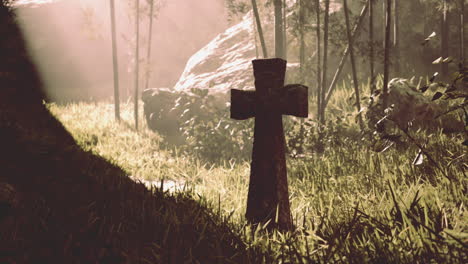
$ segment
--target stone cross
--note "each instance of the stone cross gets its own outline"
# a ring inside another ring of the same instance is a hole
[[[256,91],[231,90],[231,118],[241,120],[255,117],[255,126],[252,158],[246,217],[249,222],[256,224],[270,221],[268,228],[277,228],[281,230],[293,230],[292,218],[290,210],[285,155],[285,140],[282,121],[282,114],[304,117],[308,117],[308,91],[306,86],[296,84],[284,86],[284,82],[287,62],[281,58],[253,60],[253,65]]]

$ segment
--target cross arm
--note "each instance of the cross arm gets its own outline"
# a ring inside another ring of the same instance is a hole
[[[242,120],[250,118],[255,116],[255,102],[256,98],[255,91],[246,91],[234,89],[231,89],[231,118],[233,119]]]
[[[291,84],[287,85],[282,89],[280,99],[281,113],[287,115],[291,115],[299,117],[308,117],[308,87],[303,85],[297,84]]]

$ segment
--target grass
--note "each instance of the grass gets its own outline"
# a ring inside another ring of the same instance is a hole
[[[166,179],[188,183],[197,192],[189,194],[206,202],[213,212],[228,222],[247,247],[259,249],[264,263],[467,263],[468,221],[465,206],[467,202],[467,180],[465,172],[468,162],[463,147],[452,137],[437,132],[430,136],[427,150],[442,169],[438,169],[426,159],[419,167],[412,164],[418,149],[413,145],[390,149],[382,153],[373,152],[365,142],[352,142],[331,148],[326,148],[324,153],[302,158],[288,159],[288,171],[291,208],[298,232],[285,234],[262,232],[250,229],[243,216],[246,204],[249,169],[249,163],[226,161],[222,164],[212,164],[162,147],[162,139],[155,133],[143,126],[138,133],[132,127],[132,105],[123,105],[123,122],[117,124],[113,118],[113,105],[103,102],[95,104],[49,105],[50,111],[64,124],[80,145],[120,166],[130,175],[143,179],[156,181]],[[330,105],[331,110],[353,112],[345,102],[351,95],[348,90],[340,88]],[[345,121],[352,127],[357,127],[351,113]],[[416,140],[424,140],[423,135],[414,134]]]
[[[429,138],[428,151],[443,169],[437,169],[427,161],[418,167],[411,164],[417,149],[409,147],[403,150],[391,149],[383,153],[373,153],[365,143],[352,141],[326,149],[323,154],[288,160],[291,202],[298,232],[284,234],[253,229],[245,223],[244,218],[249,166],[246,162],[229,163],[214,165],[175,151],[168,151],[161,147],[164,143],[160,137],[143,127],[138,133],[132,129],[131,105],[124,105],[122,124],[113,122],[112,106],[107,103],[66,105],[47,105],[50,110],[72,134],[73,138],[41,103],[44,97],[38,75],[27,54],[21,33],[10,10],[0,3],[1,54],[0,73],[0,184],[8,183],[14,188],[19,205],[0,204],[0,263],[467,263],[466,170],[466,156],[455,139],[436,134]],[[128,175],[147,180],[169,179],[186,181],[196,190],[172,195],[156,189],[149,190],[129,179]],[[352,111],[344,100],[351,94],[339,88],[330,106],[331,111]],[[350,114],[346,121],[350,127],[355,127]]]

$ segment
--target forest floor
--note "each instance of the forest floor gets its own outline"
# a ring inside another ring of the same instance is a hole
[[[249,163],[228,161],[212,164],[163,146],[163,139],[143,125],[138,132],[133,128],[132,105],[123,105],[121,123],[114,122],[112,103],[84,103],[65,105],[24,104],[11,98],[1,101],[0,129],[2,172],[0,182],[11,184],[17,192],[19,204],[2,215],[0,229],[0,263],[29,263],[33,262],[56,263],[132,263],[144,261],[150,263],[466,263],[467,258],[466,183],[464,172],[465,160],[455,155],[463,152],[463,146],[454,143],[451,138],[439,133],[431,136],[428,150],[445,169],[440,171],[426,160],[419,166],[411,164],[418,148],[390,149],[383,153],[373,152],[366,145],[350,143],[326,149],[324,153],[305,158],[288,159],[290,190],[293,217],[298,230],[293,233],[262,232],[261,227],[252,230],[243,217],[247,195]],[[185,184],[182,192],[163,191],[159,188],[148,189],[129,178]]]
[[[49,105],[49,109],[64,125],[83,149],[104,158],[121,167],[133,178],[150,182],[179,184],[184,186],[181,192],[206,205],[212,214],[226,223],[247,248],[256,250],[247,254],[250,261],[258,257],[265,263],[280,263],[285,260],[297,263],[464,263],[467,259],[468,224],[465,205],[467,201],[465,172],[466,164],[462,145],[454,143],[454,139],[441,133],[431,135],[427,150],[444,170],[439,169],[427,159],[417,166],[413,161],[419,149],[415,146],[393,148],[381,153],[373,151],[366,145],[352,142],[326,149],[324,153],[302,158],[288,158],[289,191],[293,217],[298,230],[294,233],[284,234],[276,233],[270,234],[249,228],[244,219],[250,166],[247,161],[230,161],[210,163],[162,145],[163,139],[143,125],[138,132],[133,128],[132,105],[123,105],[121,124],[115,123],[112,104],[103,102],[95,104]],[[146,124],[142,118],[139,124]]]
[[[413,161],[419,149],[413,145],[374,153],[368,145],[358,141],[339,141],[345,136],[338,133],[334,139],[341,143],[325,149],[323,153],[288,160],[291,207],[297,231],[290,233],[267,232],[259,226],[255,229],[245,223],[244,214],[247,194],[249,163],[229,160],[219,163],[210,163],[175,148],[166,148],[164,140],[143,126],[138,132],[132,128],[131,105],[123,105],[122,122],[118,124],[113,120],[113,106],[108,103],[82,103],[63,106],[45,105],[38,74],[27,53],[22,35],[10,11],[0,4],[0,118],[0,263],[468,263],[468,224],[465,206],[467,202],[466,151],[454,138],[440,133],[419,134],[416,139],[426,143],[426,150],[437,164],[430,163],[428,159]],[[183,192],[164,191],[164,187],[150,189],[132,179],[185,183]],[[342,105],[350,105],[344,99],[340,96]]]

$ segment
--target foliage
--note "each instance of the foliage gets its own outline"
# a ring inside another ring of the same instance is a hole
[[[468,81],[468,68],[461,63],[459,63],[458,67],[458,71],[453,73],[451,83],[435,82],[436,78],[438,75],[437,71],[430,79],[428,83],[419,89],[422,93],[426,92],[430,87],[436,87],[436,91],[432,97],[432,101],[441,99],[454,103],[453,107],[446,113],[444,115],[457,110],[462,109],[465,115],[464,121],[466,126],[468,126],[468,114],[465,108],[468,102],[468,91],[467,87]],[[447,63],[451,63],[452,59],[450,58],[443,59],[441,57],[433,62],[434,64]],[[446,89],[443,92],[439,91],[441,87]]]
[[[360,134],[353,125],[351,125],[346,121],[351,117],[351,113],[345,116],[341,115],[336,115],[325,122],[325,124],[321,124],[315,120],[310,118],[303,120],[295,118],[291,118],[291,123],[286,135],[288,151],[292,156],[300,156],[309,155],[315,152],[322,153],[325,148],[343,147],[349,143],[358,141],[360,137]]]
[[[250,11],[249,3],[245,2],[246,1],[232,0],[225,0],[225,5],[228,11],[228,16],[229,20],[234,20],[236,17],[241,16],[248,12],[249,9]]]
[[[254,124],[253,118],[241,121],[230,119],[230,108],[219,102],[226,99],[209,95],[207,90],[192,89],[191,93],[180,93],[174,103],[161,107],[169,110],[160,112],[168,115],[172,118],[177,118],[182,139],[179,143],[173,140],[179,151],[182,151],[188,155],[196,157],[210,163],[216,163],[228,160],[239,161],[250,159],[252,148]],[[334,110],[339,106],[334,105],[330,108],[336,114],[324,125],[319,125],[311,118],[306,119],[290,117],[284,117],[285,136],[288,148],[288,153],[294,156],[315,152],[320,152],[326,147],[344,146],[348,140],[358,140],[360,135],[355,126],[348,123],[354,118],[351,113],[345,114],[341,111]],[[157,129],[169,140],[174,133],[171,129],[165,130],[165,121],[159,120],[161,127]],[[342,89],[341,94],[349,92]],[[170,115],[171,111],[176,116]],[[352,97],[348,93],[347,97]]]
[[[192,90],[191,94],[181,93],[176,100],[176,105],[170,110],[177,113],[181,113],[179,122],[184,144],[179,148],[184,152],[210,162],[217,162],[225,160],[240,160],[249,158],[252,149],[253,127],[253,121],[236,121],[229,118],[229,109],[225,104],[219,103],[220,99],[208,94],[208,90]]]

